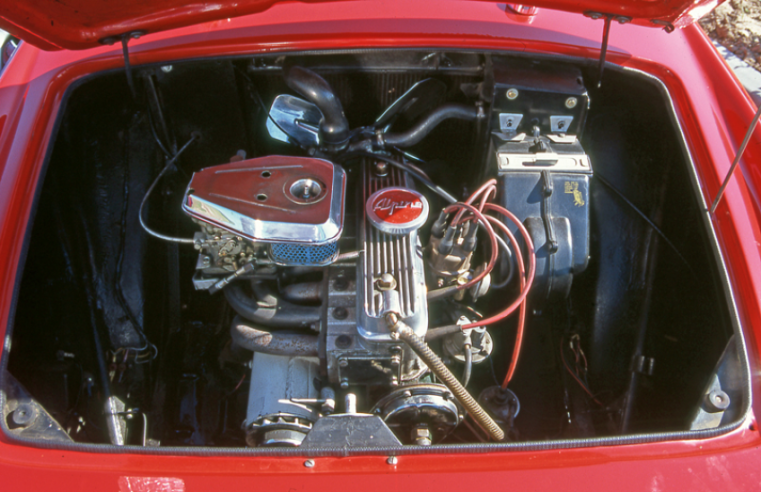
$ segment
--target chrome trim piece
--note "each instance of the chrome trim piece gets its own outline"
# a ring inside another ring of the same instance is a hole
[[[538,153],[517,154],[506,152],[500,152],[498,155],[498,163],[499,171],[507,171],[514,172],[518,171],[531,172],[536,172],[545,170],[591,174],[592,171],[589,157],[584,153],[576,154]]]
[[[284,94],[276,97],[273,103],[266,121],[266,127],[271,137],[277,140],[289,143],[294,143],[306,147],[314,147],[320,144],[319,124],[323,117],[322,113],[316,105],[294,96]]]

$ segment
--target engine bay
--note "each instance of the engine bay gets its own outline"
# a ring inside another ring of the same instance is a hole
[[[667,99],[657,86],[636,74],[609,70],[600,88],[591,67],[562,60],[464,52],[371,51],[356,53],[265,56],[138,67],[131,85],[122,73],[97,74],[72,89],[61,115],[29,240],[3,388],[6,432],[19,438],[118,445],[330,449],[425,447],[466,443],[546,441],[716,429],[740,419],[747,404],[744,363],[723,276]]]

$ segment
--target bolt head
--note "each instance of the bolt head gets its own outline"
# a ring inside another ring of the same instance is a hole
[[[304,462],[304,466],[308,468],[311,468],[315,466],[315,464],[314,460],[310,459],[309,459]]]
[[[37,417],[37,413],[34,407],[30,404],[22,403],[11,413],[11,419],[15,425],[22,427],[26,427],[32,424]]]
[[[515,100],[519,95],[519,90],[515,88],[511,88],[507,90],[506,95],[507,99],[510,100]]]
[[[377,286],[379,290],[391,290],[396,288],[397,283],[395,279],[392,275],[388,273],[384,273],[377,281]]]
[[[389,456],[386,461],[388,465],[397,465],[398,463],[398,458],[395,456]]]
[[[343,320],[347,318],[349,313],[347,309],[343,307],[336,307],[333,311],[333,317],[338,320]]]
[[[575,97],[570,97],[566,99],[565,104],[566,108],[571,109],[577,106],[579,100]]]
[[[166,65],[161,67],[161,71],[165,73],[169,73],[173,70],[173,66],[171,65]]]
[[[348,287],[348,281],[345,277],[341,276],[342,277],[338,277],[335,279],[334,286],[335,290],[340,291],[346,290]]]

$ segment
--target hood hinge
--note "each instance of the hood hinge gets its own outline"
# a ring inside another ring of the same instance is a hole
[[[619,24],[623,24],[631,22],[633,18],[614,14],[603,13],[591,11],[584,12],[584,16],[589,17],[595,20],[602,18],[604,19],[604,23],[602,43],[598,66],[597,89],[601,87],[603,73],[608,44],[611,21],[615,19]]]
[[[132,94],[134,100],[137,100],[137,96],[132,69],[129,57],[128,42],[132,39],[137,39],[146,34],[146,32],[138,30],[139,31],[133,31],[117,36],[111,36],[101,39],[99,42],[106,45],[112,45],[119,41],[121,42],[128,85]]]

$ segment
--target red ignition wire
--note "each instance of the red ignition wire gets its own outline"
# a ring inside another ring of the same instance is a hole
[[[493,224],[505,233],[515,247],[515,253],[519,271],[521,294],[508,307],[496,315],[480,321],[463,325],[463,330],[491,324],[506,318],[520,306],[518,325],[512,359],[502,387],[506,388],[515,373],[521,349],[526,317],[527,305],[525,301],[534,279],[536,268],[536,258],[533,243],[528,232],[520,221],[510,212],[504,208],[487,202],[496,195],[496,180],[491,179],[478,188],[464,203],[458,202],[447,207],[444,213],[450,213],[455,210],[460,209],[449,226],[455,226],[461,222],[464,214],[469,211],[487,230],[491,244],[491,255],[490,260],[483,272],[467,283],[456,288],[459,290],[466,289],[480,281],[494,268],[498,255],[496,234],[491,226]],[[527,245],[529,264],[529,271],[527,276],[522,254],[513,235],[505,224],[496,218],[482,215],[483,210],[494,211],[516,224]],[[481,195],[478,209],[473,208],[472,203]]]
[[[481,212],[471,205],[459,202],[447,206],[443,213],[449,214],[458,209],[467,211],[471,213],[485,226],[490,240],[491,254],[490,259],[485,269],[468,282],[462,285],[457,286],[456,290],[461,290],[466,289],[475,285],[491,272],[495,265],[498,257],[498,247],[496,235],[488,220]]]
[[[497,182],[496,179],[490,179],[473,192],[465,202],[467,205],[471,205],[484,191],[489,190],[485,195],[486,198],[481,200],[481,206],[479,207],[479,211],[483,211],[483,206],[487,200],[491,198],[488,196],[492,194],[496,195],[496,186]],[[457,225],[464,214],[466,210],[460,210],[452,222],[453,225]]]
[[[519,220],[510,212],[502,207],[488,203],[485,209],[494,211],[502,215],[515,223],[524,238],[528,249],[529,269],[528,280],[524,276],[523,262],[521,257],[520,248],[514,238],[509,234],[509,230],[501,221],[497,221],[501,230],[506,233],[516,247],[514,248],[519,268],[519,276],[521,280],[521,296],[518,297],[521,301],[518,324],[512,359],[501,388],[506,388],[513,377],[516,369],[520,354],[524,331],[527,307],[527,303],[525,299],[529,291],[534,279],[536,267],[536,257],[533,243],[528,232]],[[509,307],[501,318],[510,314]],[[501,316],[504,313],[500,313],[497,317]]]
[[[526,318],[527,304],[524,298],[520,305],[518,324],[514,343],[513,354],[506,376],[501,387],[505,390],[512,379],[516,369],[521,350]],[[525,272],[525,268],[520,248],[516,246],[515,250],[516,260],[519,272],[521,293],[527,293]],[[505,224],[498,219],[490,216],[486,217],[506,234],[513,244],[517,246],[515,239]],[[510,312],[506,312],[503,317],[509,316]]]
[[[499,313],[493,316],[477,322],[462,325],[463,330],[491,324],[501,320],[512,313],[525,299],[533,283],[536,267],[536,257],[533,243],[528,232],[519,220],[513,214],[502,207],[490,203],[485,206],[487,211],[494,211],[504,216],[516,224],[527,245],[529,265],[529,272],[526,279],[526,283],[518,298],[505,309]],[[506,226],[503,230],[500,225],[500,229],[506,234],[513,244],[518,245],[514,237]],[[515,248],[516,256],[519,266],[522,262],[522,256],[519,256],[519,248]]]

